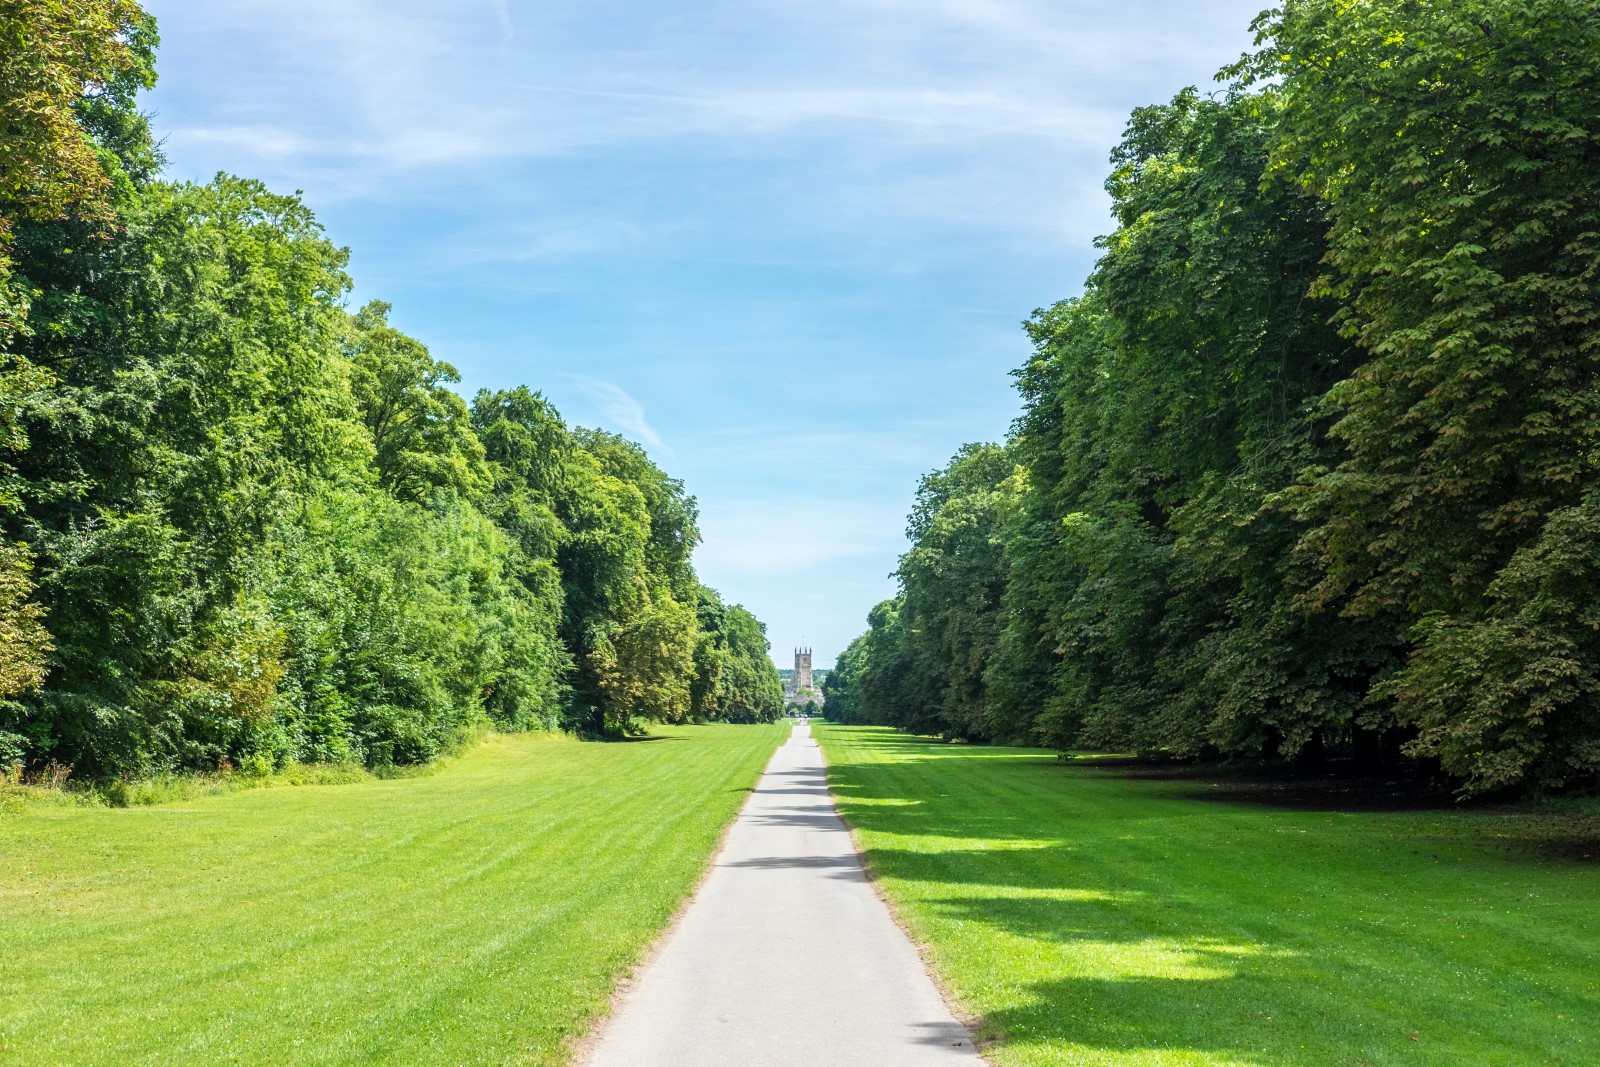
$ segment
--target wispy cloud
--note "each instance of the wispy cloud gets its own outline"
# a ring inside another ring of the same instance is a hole
[[[507,0],[488,0],[499,22],[503,34],[502,45],[509,43],[515,32]]]
[[[613,383],[579,375],[569,375],[575,386],[595,404],[602,417],[613,426],[637,441],[670,454],[671,450],[648,421],[643,405],[625,390]]]
[[[755,86],[703,92],[645,91],[542,84],[508,83],[507,88],[523,92],[607,101],[622,108],[611,113],[610,122],[591,131],[591,136],[608,136],[628,139],[689,134],[736,136],[783,133],[793,126],[826,124],[843,133],[846,126],[896,127],[946,139],[1010,135],[1103,141],[1107,123],[1120,123],[1121,114],[1082,108],[1062,109],[1056,101],[974,87],[962,90],[928,87],[798,84],[785,87]]]
[[[164,131],[164,140],[169,144],[192,146],[202,145],[213,150],[228,150],[259,158],[282,158],[301,155],[315,147],[314,142],[298,132],[277,126],[240,124],[233,125],[179,127]]]
[[[891,201],[910,207],[929,202],[1010,216],[1013,225],[1038,216],[1015,206],[1024,196],[1059,180],[1069,157],[1116,136],[1127,106],[1114,87],[1209,46],[1220,64],[1233,52],[1212,47],[1216,12],[1173,11],[1161,0],[1121,0],[1119,4],[1020,0],[854,0],[850,3],[755,0],[741,5],[696,5],[692,15],[678,17],[620,0],[578,5],[491,0],[473,13],[445,0],[347,0],[330,8],[319,0],[236,0],[204,13],[221,32],[260,36],[286,60],[273,70],[227,70],[217,118],[232,110],[242,131],[232,142],[273,160],[294,155],[298,173],[319,175],[324,187],[352,197],[389,196],[414,188],[416,171],[489,166],[689,138],[721,142],[740,152],[802,136],[836,142],[810,151],[879,171],[896,151],[970,143],[965,159],[947,154],[940,169],[950,180],[929,183],[927,166],[905,166],[886,179],[900,186]],[[296,140],[249,135],[275,101],[296,116]],[[195,8],[199,0],[157,0],[158,13]]]

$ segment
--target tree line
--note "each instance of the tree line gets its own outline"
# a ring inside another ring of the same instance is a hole
[[[0,610],[0,766],[71,763],[81,776],[126,776],[176,768],[272,768],[290,761],[356,761],[371,765],[425,761],[480,726],[617,734],[651,720],[770,721],[782,713],[782,690],[761,622],[699,582],[690,560],[699,538],[695,501],[637,445],[607,432],[570,427],[541,395],[525,387],[460,396],[456,370],[390,324],[387,304],[348,309],[347,252],[330,241],[304,202],[228,174],[203,185],[163,180],[161,154],[135,98],[154,82],[155,24],[132,0],[16,1],[0,11]]]
[[[894,599],[878,605],[828,681],[829,715],[959,738],[1214,757],[1315,760],[1336,749],[1368,762],[1410,759],[1452,776],[1464,792],[1592,787],[1600,774],[1600,11],[1586,0],[1291,0],[1255,21],[1256,49],[1219,75],[1221,89],[1135,110],[1110,162],[1115,224],[1082,295],[1036,313],[1026,326],[1035,352],[1015,374],[1025,409],[1004,444],[969,445],[919,485]]]

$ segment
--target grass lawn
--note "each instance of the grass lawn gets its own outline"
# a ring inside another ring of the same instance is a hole
[[[943,745],[881,728],[818,726],[840,807],[867,852],[869,865],[962,1005],[980,1017],[992,1062],[1008,1065],[1430,1065],[1476,1067],[1600,1063],[1600,807],[1586,803],[1550,810],[1339,811],[1331,804],[1245,802],[1211,779],[1153,780],[1120,770],[1060,763],[1048,751]]]
[[[0,1065],[351,1064],[555,1064],[567,1062],[567,1044],[606,1004],[616,978],[651,942],[698,879],[711,849],[788,726],[671,727],[645,743],[590,744],[548,737],[493,737],[426,777],[338,785],[264,789],[152,807],[118,809],[32,805],[0,815]]]

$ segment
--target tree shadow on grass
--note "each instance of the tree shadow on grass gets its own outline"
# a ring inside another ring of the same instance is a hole
[[[1452,998],[1445,989],[1434,1003],[1394,1004],[1383,997],[1385,973],[1371,969],[1348,983],[1347,996],[1312,996],[1320,979],[1316,962],[1307,958],[1252,957],[1201,947],[1189,951],[1195,972],[1187,976],[1129,973],[1105,975],[1090,973],[1023,984],[1005,1005],[985,1014],[977,1031],[980,1042],[1014,1047],[1047,1046],[1051,1062],[1140,1063],[1194,1062],[1267,1067],[1365,1067],[1369,1065],[1424,1064],[1451,1067],[1467,1064],[1592,1064],[1585,1026],[1575,1023],[1564,1030],[1496,1034],[1497,1018]]]
[[[1142,1064],[1151,1052],[1163,1057],[1153,1062],[1191,1062],[1190,1056],[1203,1056],[1202,1062],[1272,1065],[1291,1064],[1324,1065],[1373,1063],[1346,1037],[1331,1041],[1305,1040],[1299,1029],[1285,1029],[1261,999],[1273,983],[1267,975],[1231,973],[1222,978],[1176,979],[1162,977],[1076,978],[1026,984],[1008,1006],[985,1015],[977,1031],[980,1044],[1015,1046],[1049,1046],[1057,1062],[1107,1062],[1106,1053],[1136,1056]]]
[[[977,1032],[981,1044],[1049,1047],[1052,1062],[1108,1062],[1106,1054],[1196,1056],[1226,1064],[1357,1064],[1365,1061],[1350,1056],[1349,1031],[1317,1032],[1316,1010],[1295,1001],[1294,986],[1315,981],[1315,963],[1302,954],[1245,937],[1191,915],[1178,919],[1161,917],[1162,903],[1134,893],[1059,887],[1065,898],[964,895],[933,902],[928,906],[963,929],[995,931],[982,938],[988,951],[1002,938],[1016,948],[1017,969],[1000,1004],[973,1005],[984,1010]],[[1016,947],[1019,938],[1039,948]]]
[[[1585,1062],[1581,1024],[1550,1022],[1594,1018],[1595,994],[1581,991],[1588,958],[1580,871],[1557,875],[1536,898],[1552,918],[1528,927],[1551,954],[1507,956],[1506,917],[1528,907],[1527,877],[1553,857],[1593,863],[1600,854],[1600,805],[1357,805],[1266,778],[1255,795],[1226,796],[1227,782],[1193,769],[1059,763],[1049,756],[874,737],[872,746],[893,752],[883,763],[842,759],[829,772],[842,812],[867,843],[866,863],[929,937],[986,1017],[981,1035],[1013,1047],[1046,1046],[1040,1062],[1182,1062],[1331,1065]]]
[[[1370,815],[1371,827],[1347,835],[1325,820],[1302,827],[1293,815],[1264,814],[1210,838],[1199,832],[1193,816],[1128,835],[1123,824],[1052,843],[1029,838],[1015,827],[1002,831],[1013,839],[977,847],[868,847],[866,863],[946,952],[974,956],[951,971],[986,1001],[968,1005],[986,1014],[980,1036],[1014,1046],[1047,1045],[1047,1062],[1191,1062],[1275,1065],[1523,1063],[1583,1062],[1580,1025],[1551,1029],[1534,1017],[1591,1018],[1595,1002],[1567,979],[1573,959],[1547,970],[1508,964],[1495,944],[1504,908],[1518,906],[1525,888],[1500,889],[1515,866],[1473,837],[1439,833],[1437,816]],[[918,833],[923,822],[900,807],[853,812],[896,833]],[[1547,938],[1582,930],[1581,915],[1568,904],[1561,926],[1539,926]],[[1497,1016],[1508,1003],[1543,1005],[1508,1025]],[[1208,853],[1209,864],[1191,865],[1182,856],[1193,851]]]
[[[936,803],[941,797],[908,796],[895,776],[873,774],[871,769],[844,768],[830,778],[830,792],[847,822],[862,831],[964,839],[989,838],[1058,842],[1072,829],[1066,822],[1039,821],[1035,813],[1001,807],[952,807]],[[897,771],[907,765],[896,764]]]
[[[1600,866],[1600,832],[1591,831],[1565,836],[1555,836],[1535,842],[1522,842],[1507,852],[1514,855],[1529,855],[1546,860],[1566,861],[1586,865]]]
[[[1070,819],[1041,822],[1033,812],[943,812],[919,799],[905,797],[900,774],[964,774],[960,760],[1000,761],[1009,773],[1057,777],[1064,792],[1074,780],[1103,789],[1125,782],[1136,799],[1171,802],[1170,814],[1194,803],[1223,807],[1272,809],[1284,814],[1344,814],[1433,818],[1450,839],[1473,841],[1488,855],[1528,862],[1553,861],[1600,865],[1600,803],[1591,800],[1549,804],[1511,803],[1493,798],[1463,802],[1431,780],[1415,777],[1361,777],[1342,765],[1316,772],[1291,768],[1210,766],[1123,757],[1080,757],[1064,762],[1043,751],[946,744],[934,738],[886,735],[872,737],[871,747],[895,749],[894,761],[884,765],[842,763],[830,769],[830,785],[849,821],[862,829],[961,838],[987,836],[1058,842],[1076,831]],[[1094,812],[1097,820],[1117,817],[1103,808]],[[892,813],[880,821],[874,809],[886,810],[892,804]]]
[[[977,1035],[986,1042],[1049,1048],[1041,1062],[1186,1062],[1275,1065],[1529,1063],[1583,1062],[1585,1019],[1594,996],[1511,970],[1475,974],[1475,964],[1453,956],[1449,945],[1374,934],[1357,947],[1326,939],[1349,931],[1343,920],[1333,915],[1326,927],[1281,925],[1281,913],[1245,900],[1232,909],[1221,898],[1168,902],[1159,894],[1058,878],[1046,895],[1019,895],[996,885],[988,893],[972,871],[965,892],[923,899],[913,910],[942,930],[942,952],[988,957],[976,967],[966,958],[958,969],[979,1000],[968,1005],[984,1014]],[[1541,1004],[1533,1016],[1574,1020],[1564,1028],[1540,1025],[1527,1011],[1509,1027],[1485,1008],[1519,1002]],[[906,867],[912,856],[877,856],[881,865]],[[1397,911],[1386,930],[1405,930],[1409,916]]]
[[[1174,798],[1326,812],[1417,811],[1459,811],[1494,806],[1494,801],[1465,802],[1456,797],[1448,782],[1399,769],[1393,774],[1364,774],[1349,761],[1331,761],[1321,769],[1261,764],[1211,764],[1101,757],[1076,757],[1063,763],[1063,770],[1084,772],[1097,777],[1137,782],[1166,783],[1172,787],[1157,794]]]
[[[1243,772],[1221,775],[1192,768],[1186,775],[1156,779],[1116,773],[1115,777],[1138,781],[1170,781],[1176,787],[1157,791],[1155,796],[1182,802],[1195,801],[1240,807],[1258,807],[1293,813],[1423,816],[1442,831],[1441,839],[1467,840],[1503,859],[1526,861],[1561,861],[1600,865],[1600,803],[1519,803],[1493,798],[1462,800],[1428,782],[1356,778],[1337,772],[1311,776]]]

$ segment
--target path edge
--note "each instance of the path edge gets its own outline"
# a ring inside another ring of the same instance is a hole
[[[787,737],[776,745],[767,763],[763,765],[746,791],[747,796],[719,833],[696,880],[650,945],[621,971],[603,1008],[585,1021],[583,1033],[570,1036],[563,1041],[567,1067],[587,1067],[616,1017],[618,1008],[632,993],[643,974],[652,964],[681,925],[690,907],[699,896],[726,846],[728,838],[753,798],[756,786],[778,756],[778,751],[793,738],[793,723]]]
[[[994,1067],[985,1050],[1002,1042],[1001,1035],[982,1040],[976,1035],[985,1022],[984,1016],[966,1008],[933,964],[929,945],[913,931],[890,896],[885,891],[854,826],[838,806],[831,787],[831,780],[827,773],[831,766],[825,749],[813,734],[824,769],[825,779],[829,780],[828,799],[836,815],[847,830],[859,864],[872,891],[888,911],[892,921],[905,937],[917,955],[923,969],[952,1017],[966,1029],[971,1044],[980,1062]]]

